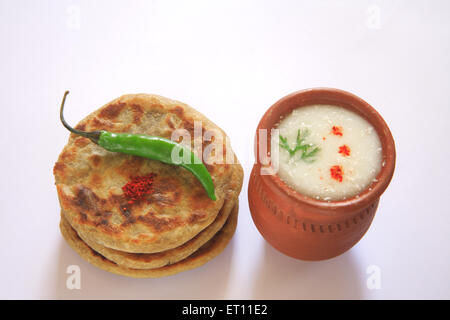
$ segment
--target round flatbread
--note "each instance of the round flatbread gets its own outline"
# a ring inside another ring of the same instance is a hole
[[[214,236],[224,225],[236,204],[229,201],[226,201],[213,223],[199,233],[193,238],[180,246],[169,250],[155,253],[131,253],[117,250],[106,247],[92,241],[85,237],[82,233],[78,232],[79,237],[91,248],[109,260],[123,267],[137,269],[150,269],[159,268],[177,262],[186,258],[197,250]]]
[[[102,269],[117,274],[137,278],[157,278],[171,275],[198,267],[206,263],[215,257],[223,251],[231,239],[236,229],[238,213],[238,205],[236,205],[224,226],[218,233],[195,252],[185,259],[173,264],[161,268],[144,270],[142,269],[133,269],[120,266],[104,257],[95,251],[82,241],[75,230],[70,225],[66,219],[62,216],[60,227],[63,236],[69,245],[84,259],[95,266]]]
[[[121,96],[88,116],[77,125],[76,129],[88,131],[102,130],[159,136],[170,139],[175,130],[180,129],[191,136],[191,149],[198,152],[198,145],[208,156],[203,158],[215,184],[216,202],[210,199],[200,183],[192,174],[180,166],[170,165],[144,158],[106,151],[86,138],[71,134],[68,143],[64,148],[54,167],[56,186],[62,210],[72,226],[88,240],[116,250],[135,253],[154,253],[172,249],[190,240],[214,221],[225,200],[235,202],[241,190],[243,177],[243,170],[230,147],[225,134],[222,130],[200,113],[183,103],[154,95],[135,94]],[[129,205],[121,188],[134,177],[147,175],[151,173],[155,174],[152,193],[144,200]],[[213,158],[223,162],[211,164]],[[204,133],[197,137],[196,132]]]

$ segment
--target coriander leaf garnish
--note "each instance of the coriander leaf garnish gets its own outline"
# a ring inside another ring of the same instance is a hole
[[[308,129],[303,130],[303,131],[299,129],[297,135],[295,148],[291,149],[287,140],[287,138],[280,135],[279,138],[279,146],[284,149],[288,151],[292,158],[298,151],[301,151],[300,159],[308,163],[314,162],[316,160],[315,157],[320,150],[320,148],[310,143],[305,143],[305,138],[310,134]]]

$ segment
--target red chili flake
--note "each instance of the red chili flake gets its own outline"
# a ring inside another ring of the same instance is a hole
[[[153,189],[152,185],[156,175],[152,173],[148,175],[142,176],[132,177],[132,180],[125,184],[122,188],[125,195],[128,199],[128,203],[131,204],[143,198],[147,195],[152,193]]]
[[[338,182],[342,182],[343,180],[343,171],[341,166],[337,165],[333,166],[330,169],[331,178],[332,178],[338,181]]]
[[[349,156],[351,152],[350,148],[346,145],[343,145],[339,147],[339,153],[343,155],[344,156]]]
[[[326,137],[323,137],[322,140],[325,141],[326,139]]]
[[[342,127],[338,126],[333,126],[332,129],[332,134],[336,135],[337,136],[343,136]]]

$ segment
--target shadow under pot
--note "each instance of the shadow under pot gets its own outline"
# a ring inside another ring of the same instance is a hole
[[[324,260],[340,255],[356,244],[368,230],[376,212],[380,197],[392,179],[396,157],[394,140],[386,123],[373,107],[355,95],[341,90],[328,88],[317,88],[295,92],[276,102],[263,116],[256,131],[256,161],[249,180],[248,197],[252,218],[259,231],[272,246],[286,255],[303,260]]]

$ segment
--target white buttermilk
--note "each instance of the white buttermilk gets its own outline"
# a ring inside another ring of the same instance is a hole
[[[272,157],[276,156],[278,150],[279,158],[278,176],[298,192],[317,199],[328,201],[343,200],[357,195],[367,188],[376,177],[382,165],[382,147],[377,132],[371,124],[359,115],[342,107],[327,105],[312,105],[295,109],[291,114],[281,119],[277,127],[280,136],[286,137],[291,150],[295,148],[297,135],[299,128],[303,133],[306,128],[309,132],[305,139],[305,143],[317,146],[321,149],[311,158],[312,162],[307,162],[301,159],[301,151],[291,157],[288,151],[279,147],[278,135],[272,135],[271,146],[271,153]]]

